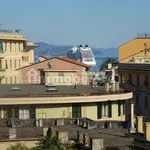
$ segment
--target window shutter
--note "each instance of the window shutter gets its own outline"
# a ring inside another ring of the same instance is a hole
[[[36,106],[35,105],[31,105],[30,114],[30,118],[32,119],[36,118],[35,111]]]
[[[112,116],[112,102],[110,101],[108,101],[108,117],[111,118]]]
[[[3,42],[4,41],[0,40],[0,52],[3,52]]]
[[[19,117],[19,107],[15,107],[14,110],[14,117],[18,119]]]
[[[120,101],[118,101],[118,116],[121,116],[121,112]]]
[[[102,103],[97,103],[97,118],[100,119],[102,118]]]

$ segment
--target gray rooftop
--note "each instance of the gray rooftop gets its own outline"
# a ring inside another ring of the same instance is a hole
[[[104,86],[100,86],[92,88],[90,87],[92,86],[84,86],[78,85],[74,90],[74,86],[65,86],[47,87],[44,85],[33,85],[25,84],[27,85],[22,84],[18,84],[16,85],[12,84],[8,84],[6,85],[0,85],[0,97],[18,97],[37,96],[62,96],[60,95],[67,96],[71,96],[92,95],[101,95],[106,94]],[[51,89],[57,89],[57,91],[51,91]],[[120,90],[120,92],[123,92],[123,90]],[[50,91],[47,90],[50,89]]]

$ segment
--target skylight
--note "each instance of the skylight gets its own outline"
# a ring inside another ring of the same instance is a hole
[[[57,89],[53,87],[49,88],[45,91],[50,92],[57,92]]]
[[[16,87],[13,87],[9,90],[12,91],[20,91],[20,88]]]

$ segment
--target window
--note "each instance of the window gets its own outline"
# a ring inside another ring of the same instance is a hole
[[[100,102],[102,103],[97,103],[97,119],[101,119],[103,117],[107,117],[111,118],[112,116],[112,105],[111,101],[107,101],[109,102],[102,102],[104,103]]]
[[[145,75],[144,86],[147,86],[145,87],[149,86],[149,82],[148,75]]]
[[[12,51],[12,43],[10,43],[10,51]]]
[[[122,73],[120,76],[120,81],[122,85],[123,82],[122,75],[123,77]]]
[[[19,69],[21,65],[20,63],[21,63],[19,58]]]
[[[16,75],[15,77],[15,85],[17,81],[16,79]]]
[[[12,60],[10,60],[10,67],[12,70]]]
[[[7,84],[7,78],[5,78],[5,84]]]
[[[5,69],[8,69],[8,63],[6,59],[5,62]]]
[[[136,95],[136,105],[139,106],[139,97],[140,96]]]
[[[145,97],[145,108],[147,111],[148,107],[148,97]]]
[[[10,84],[12,84],[12,77],[10,77]]]
[[[72,104],[72,117],[81,117],[81,104]]]
[[[60,72],[59,71],[58,76],[64,76],[64,72]]]
[[[118,116],[124,115],[125,113],[125,101],[123,101],[119,100],[118,103]]]
[[[14,66],[16,69],[16,59],[15,62]]]
[[[137,86],[139,86],[140,82],[140,77],[141,76],[137,75]]]
[[[128,76],[128,84],[132,84],[132,75],[130,73]]]
[[[97,106],[97,119],[101,119],[102,115],[102,103],[98,103]]]

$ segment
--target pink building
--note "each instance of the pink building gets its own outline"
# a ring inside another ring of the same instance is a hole
[[[57,85],[72,85],[76,84],[83,85],[87,85],[88,83],[88,77],[87,72],[90,67],[90,66],[64,56],[60,57],[55,57],[50,59],[46,59],[34,64],[20,68],[21,69],[17,69],[20,71],[21,79],[20,79],[22,84],[49,84],[51,83]]]

